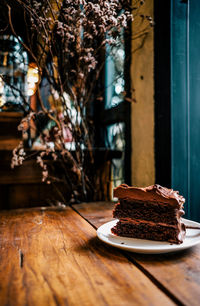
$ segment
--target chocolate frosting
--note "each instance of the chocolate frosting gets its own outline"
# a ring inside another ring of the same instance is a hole
[[[180,195],[178,191],[174,191],[173,189],[169,189],[165,187],[163,187],[157,184],[153,185],[143,188],[135,187],[131,187],[125,184],[121,184],[121,185],[114,189],[114,197],[116,197],[120,199],[126,199],[138,201],[147,201],[166,204],[171,206],[172,207],[180,209],[182,208],[185,201],[184,197]]]

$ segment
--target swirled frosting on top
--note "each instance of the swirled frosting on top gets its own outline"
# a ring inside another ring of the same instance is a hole
[[[124,199],[138,201],[146,202],[147,201],[152,203],[169,205],[169,206],[180,209],[182,208],[184,203],[185,203],[185,199],[183,196],[179,195],[179,192],[172,189],[169,189],[165,187],[163,187],[157,184],[149,186],[144,188],[134,187],[129,186],[125,184],[122,184],[113,190],[114,197],[116,197],[119,199]]]

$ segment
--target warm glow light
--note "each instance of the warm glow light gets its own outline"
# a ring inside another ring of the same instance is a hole
[[[28,83],[37,83],[39,78],[37,77],[39,76],[33,75],[29,75],[28,78]]]
[[[3,94],[4,92],[4,82],[1,76],[0,77],[0,107],[2,107],[5,103],[6,102],[5,97]]]
[[[0,75],[0,94],[3,94],[4,88],[4,83]]]
[[[4,97],[2,95],[0,98],[0,107],[2,107],[5,103],[6,101]]]
[[[34,95],[35,91],[33,87],[33,90],[32,88],[28,88],[27,95],[30,96]]]
[[[30,96],[34,95],[35,91],[36,93],[37,87],[37,82],[39,81],[39,77],[38,68],[36,64],[34,63],[30,63],[29,66],[27,76],[27,80],[28,86],[27,95]]]
[[[33,78],[35,83],[38,82],[39,78],[38,69],[37,65],[34,63],[30,63],[28,69],[27,78],[29,83],[29,79],[33,80]]]

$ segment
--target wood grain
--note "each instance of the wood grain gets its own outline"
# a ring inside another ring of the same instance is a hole
[[[114,207],[114,203],[101,201],[102,202],[83,203],[71,206],[78,212],[87,220],[89,221],[97,228],[103,224],[111,220],[112,220],[112,211]]]
[[[18,210],[0,213],[0,296],[1,306],[6,305],[74,305],[171,305],[174,303],[160,290],[133,264],[116,249],[107,246],[97,239],[95,229],[79,215],[70,208],[59,210],[45,209]]]
[[[125,252],[123,253],[139,265],[143,271],[157,282],[157,281],[169,292],[185,305],[199,305],[200,301],[200,245],[198,245],[189,250],[178,253],[161,255],[146,255],[136,254],[129,252]],[[96,203],[87,203],[78,205],[74,205],[74,208],[86,219],[96,227],[98,227],[102,224],[112,219],[112,215],[113,203],[103,202],[98,202]]]

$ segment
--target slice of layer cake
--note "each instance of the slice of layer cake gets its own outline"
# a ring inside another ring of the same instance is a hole
[[[184,213],[183,206],[185,200],[183,196],[179,195],[179,192],[171,189],[165,188],[159,185],[154,185],[144,188],[130,187],[127,185],[123,184],[114,189],[114,197],[118,197],[119,201],[116,205],[113,212],[113,217],[119,219],[115,227],[111,229],[112,233],[119,236],[162,241],[166,241],[178,244],[182,243],[186,232],[185,226],[181,221],[181,217]]]

